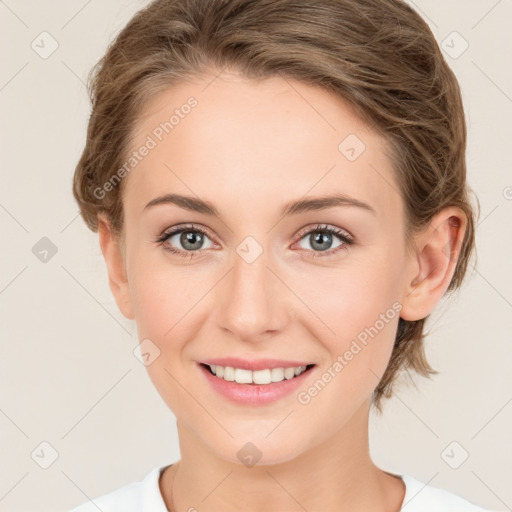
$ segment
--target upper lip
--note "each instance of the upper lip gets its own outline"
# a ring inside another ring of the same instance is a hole
[[[230,367],[254,371],[266,369],[295,367],[312,365],[312,363],[296,360],[283,360],[266,358],[266,359],[249,360],[233,357],[226,357],[224,358],[215,358],[203,360],[199,362],[208,365],[218,365],[224,367]]]

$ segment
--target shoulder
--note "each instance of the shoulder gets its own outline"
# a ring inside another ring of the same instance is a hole
[[[406,491],[400,512],[430,512],[434,510],[441,512],[494,512],[488,509],[485,509],[447,490],[427,484],[417,479],[411,475],[403,474],[401,476],[406,487]]]
[[[149,512],[167,512],[164,502],[159,489],[159,478],[161,471],[167,466],[154,468],[143,480],[131,483],[108,493],[94,498],[68,511],[69,512],[98,512],[99,509],[103,512],[138,512],[142,510]]]

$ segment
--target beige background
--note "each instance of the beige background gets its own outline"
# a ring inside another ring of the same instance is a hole
[[[2,186],[0,190],[0,219],[3,243],[0,283],[1,320],[0,415],[1,438],[0,511],[61,511],[143,477],[153,468],[179,459],[175,420],[153,388],[144,367],[132,353],[137,343],[135,325],[120,315],[111,295],[97,237],[86,229],[71,194],[72,174],[84,143],[89,106],[84,84],[87,72],[105,51],[106,44],[145,2],[132,0],[0,1],[2,63],[0,85],[2,160]],[[402,387],[387,405],[384,418],[372,418],[370,435],[374,460],[385,469],[411,474],[432,485],[447,488],[483,506],[501,511],[512,510],[512,373],[509,366],[512,355],[512,175],[511,168],[512,67],[511,0],[416,0],[414,4],[427,20],[439,42],[452,54],[446,57],[462,84],[469,129],[468,165],[470,182],[481,200],[482,214],[477,228],[478,264],[458,297],[442,303],[429,326],[428,355],[432,365],[442,373],[431,381],[418,378],[418,389]],[[52,37],[59,47],[44,59],[30,46],[34,40],[39,52],[51,50]],[[49,243],[46,236],[58,251],[40,260]],[[458,463],[467,451],[469,458],[456,470],[448,465]]]

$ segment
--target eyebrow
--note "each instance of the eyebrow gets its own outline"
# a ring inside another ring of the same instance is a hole
[[[311,211],[317,211],[334,207],[345,207],[350,206],[357,207],[376,214],[375,209],[368,204],[351,197],[341,194],[320,196],[297,200],[292,201],[284,205],[281,211],[281,216],[294,215]],[[164,204],[173,204],[187,210],[208,215],[215,216],[220,218],[220,214],[216,207],[210,202],[196,197],[176,194],[168,194],[158,197],[150,201],[144,208],[144,211],[154,206]]]

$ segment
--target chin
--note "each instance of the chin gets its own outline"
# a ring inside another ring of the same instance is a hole
[[[280,435],[277,431],[279,427],[267,437],[265,437],[270,430],[263,430],[264,434],[253,435],[249,434],[241,434],[225,426],[234,438],[230,437],[223,432],[219,434],[218,439],[212,438],[211,432],[205,433],[204,438],[214,456],[227,462],[251,468],[255,466],[271,466],[288,463],[292,461],[302,454],[308,451],[308,446],[305,438],[294,439],[287,435]]]

